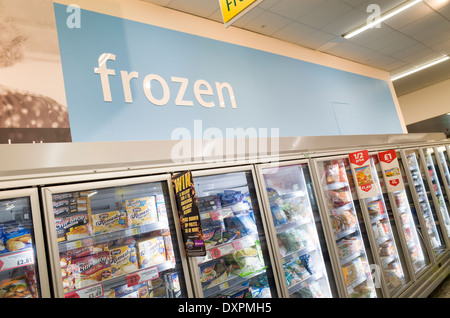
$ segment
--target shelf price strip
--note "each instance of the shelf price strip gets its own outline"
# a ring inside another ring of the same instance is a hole
[[[29,249],[31,250],[27,250],[5,255],[4,256],[0,256],[0,272],[34,264],[34,257],[33,250]]]

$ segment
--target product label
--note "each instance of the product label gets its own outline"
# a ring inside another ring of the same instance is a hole
[[[383,177],[385,181],[387,191],[392,192],[404,190],[404,185],[398,161],[395,150],[388,150],[390,151],[379,152],[378,155],[380,161],[380,165],[382,170]]]
[[[358,197],[362,199],[376,196],[378,194],[378,190],[375,184],[375,176],[376,172],[371,165],[370,158],[369,154],[367,150],[364,150],[348,154],[353,177],[355,181],[355,187],[358,193]]]

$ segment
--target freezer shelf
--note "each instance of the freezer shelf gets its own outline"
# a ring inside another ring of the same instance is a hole
[[[42,297],[40,289],[39,278],[37,272],[37,262],[35,250],[36,249],[30,199],[27,197],[19,197],[4,200],[0,200],[0,298],[37,298]]]
[[[439,209],[440,214],[442,218],[444,224],[443,225],[448,236],[450,237],[450,220],[449,213],[443,191],[445,191],[442,181],[439,174],[437,172],[438,167],[436,167],[437,163],[435,154],[434,149],[430,147],[424,149],[424,153],[427,166],[434,193],[438,201]]]
[[[163,298],[186,297],[186,289],[177,246],[170,202],[167,186],[164,182],[155,182],[78,191],[52,193],[53,214],[61,272],[63,290],[66,298],[83,297],[122,298]],[[82,293],[89,289],[93,290],[91,294]]]
[[[206,176],[193,177],[195,186],[206,251],[206,257],[196,257],[201,288],[204,298],[262,298],[277,297],[273,284],[273,275],[270,268],[264,234],[250,173],[245,171]]]
[[[273,226],[275,230],[278,244],[278,254],[282,262],[286,288],[291,298],[333,298],[323,255],[320,244],[314,217],[309,196],[314,194],[309,193],[305,178],[304,171],[308,169],[306,164],[278,167],[277,169],[267,168],[261,169],[271,212]]]
[[[318,172],[321,183],[321,189],[330,219],[330,223],[336,243],[337,253],[340,263],[343,279],[348,296],[354,298],[376,298],[377,296],[371,274],[359,223],[352,197],[350,181],[347,176],[346,165],[346,158],[334,159],[336,160],[317,161]]]
[[[445,251],[445,245],[442,239],[442,236],[439,229],[436,224],[435,217],[436,213],[434,209],[434,205],[432,203],[431,195],[426,182],[424,182],[425,176],[419,163],[418,158],[418,152],[414,150],[406,151],[406,160],[413,184],[411,190],[415,192],[419,200],[423,219],[424,220],[425,230],[428,234],[430,244],[435,256],[437,257]]]

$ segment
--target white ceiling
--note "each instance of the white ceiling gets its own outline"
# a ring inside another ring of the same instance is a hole
[[[378,5],[383,13],[404,2],[406,0],[265,0],[233,24],[233,26],[297,44],[301,46],[320,51],[387,71],[394,75],[437,59],[450,53],[450,0],[425,0],[418,4],[381,24],[379,28],[373,28],[346,41],[341,35],[365,23],[373,11],[366,12],[370,4]],[[393,82],[398,96],[400,96],[450,78],[450,60],[428,69]],[[141,0],[223,23],[218,0]]]

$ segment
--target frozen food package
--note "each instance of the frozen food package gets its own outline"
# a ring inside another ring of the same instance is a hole
[[[223,259],[220,258],[215,260],[204,263],[199,266],[200,278],[203,290],[209,288],[226,281],[228,277],[228,273]]]
[[[217,195],[208,195],[210,196],[198,197],[197,200],[198,206],[200,211],[204,212],[211,211],[216,211],[221,209],[221,201],[219,196]]]
[[[165,201],[164,197],[162,194],[158,194],[157,196],[156,194],[156,201],[158,220],[160,222],[167,222],[167,213]]]
[[[0,298],[32,298],[32,294],[28,286],[25,276],[21,274],[21,276],[8,279],[0,282]]]
[[[67,217],[55,218],[55,225],[57,234],[57,238],[58,242],[66,241],[78,240],[82,238],[89,237],[91,234],[91,225],[87,214],[76,214]]]
[[[275,226],[278,226],[289,223],[289,220],[285,214],[283,210],[279,204],[275,202],[276,203],[271,203],[270,207],[272,212],[273,220]]]
[[[309,254],[305,254],[301,256],[300,255],[299,259],[301,263],[312,276],[316,271],[316,268],[314,262],[312,258]]]
[[[233,256],[240,268],[232,272],[242,277],[245,277],[261,271],[266,268],[258,250],[259,247],[256,245],[253,247],[248,247],[233,253]]]
[[[222,243],[222,229],[221,225],[216,227],[212,227],[203,229],[203,231],[204,241],[206,249],[209,249],[213,247]]]
[[[109,252],[104,252],[97,254],[88,256],[80,258],[73,259],[72,262],[75,280],[75,285],[77,289],[91,285],[102,281],[111,278],[111,271],[110,256]]]
[[[100,213],[96,214],[92,214],[92,225],[93,235],[98,235],[112,232],[125,229],[127,226],[127,213],[123,209],[119,211],[113,211]]]
[[[164,240],[163,236],[155,236],[157,237],[143,238],[138,240],[136,244],[138,251],[138,259],[140,268],[145,268],[156,265],[160,264],[166,261],[166,252]]]
[[[348,285],[352,283],[358,279],[363,273],[364,272],[363,267],[363,265],[361,261],[361,258],[357,258],[356,260],[347,265],[342,267],[343,272],[346,285]]]
[[[362,247],[362,242],[360,238],[356,237],[352,237],[348,239],[341,239],[341,240],[337,242],[338,251],[339,255],[340,258],[343,259],[351,255],[360,251],[361,251]]]
[[[138,270],[139,268],[137,258],[137,253],[136,248],[134,244],[114,248],[109,251],[110,255],[111,271],[112,277],[116,277],[128,274]]]
[[[3,252],[12,252],[32,248],[31,235],[30,230],[22,226],[13,227],[4,229],[3,234]]]
[[[301,298],[322,298],[324,297],[321,290],[320,285],[317,281],[315,281],[313,282],[308,284],[297,292]]]
[[[114,291],[114,298],[149,298],[149,291],[147,283],[141,283],[130,287],[126,284],[120,286],[115,288]]]
[[[156,197],[154,196],[145,197],[125,200],[117,202],[116,205],[117,209],[121,210],[126,209],[128,222],[129,227],[139,226],[158,222],[158,215],[156,205]]]

